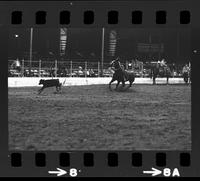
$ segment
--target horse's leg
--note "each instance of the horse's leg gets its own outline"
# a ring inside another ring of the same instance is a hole
[[[125,81],[126,77],[125,78],[125,73],[123,72],[120,78],[122,83],[122,87],[126,86],[125,85]]]
[[[131,87],[133,82],[134,81],[129,81],[130,85],[129,83],[129,87]]]
[[[115,81],[116,80],[112,78],[112,79],[109,84],[109,88],[112,92],[111,86],[111,83]]]
[[[167,84],[168,86],[169,77],[167,75]]]
[[[188,84],[188,77],[186,73],[184,76],[185,85],[186,84]]]
[[[153,76],[153,85],[157,84],[156,83],[156,80],[155,82],[156,78],[157,77]]]
[[[122,83],[123,87],[125,87],[125,82],[123,78]]]
[[[117,89],[120,83],[119,79],[116,85],[116,88],[114,89]]]
[[[188,75],[186,78],[186,84],[188,84]]]
[[[184,81],[186,85],[187,83],[187,77],[188,76],[184,75]]]

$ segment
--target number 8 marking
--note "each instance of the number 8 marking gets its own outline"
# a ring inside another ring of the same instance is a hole
[[[73,168],[71,169],[70,170],[69,174],[71,177],[75,177],[79,174],[77,174],[77,169]]]

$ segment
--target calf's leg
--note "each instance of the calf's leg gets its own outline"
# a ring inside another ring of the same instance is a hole
[[[38,90],[38,94],[40,94],[44,89],[44,85],[42,88]]]
[[[58,93],[59,90],[59,86],[56,86],[56,90]]]

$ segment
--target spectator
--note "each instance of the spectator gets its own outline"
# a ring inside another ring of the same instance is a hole
[[[17,59],[16,59],[11,66],[12,67],[18,71],[19,72],[21,72],[21,65],[19,60]]]
[[[132,69],[132,63],[128,63],[128,69]]]
[[[89,70],[89,74],[91,77],[95,77],[95,73],[94,73],[93,69],[91,69]]]
[[[183,74],[189,72],[189,68],[190,69],[188,65],[186,63],[185,66],[183,68],[182,72]]]
[[[160,62],[161,67],[162,66],[166,66],[166,62],[165,59],[162,59]]]
[[[83,76],[83,74],[82,67],[80,65],[78,68],[78,73],[77,71],[78,75],[79,76]]]
[[[90,75],[90,74],[89,70],[85,70],[86,76],[87,77],[91,76]]]
[[[190,69],[188,65],[186,63],[182,70],[183,77],[186,84],[188,83],[188,80],[190,76]]]

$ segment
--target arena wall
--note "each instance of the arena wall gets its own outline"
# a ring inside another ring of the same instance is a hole
[[[111,78],[112,77],[108,77],[102,78],[101,77],[95,78],[85,78],[69,77],[65,78],[61,77],[58,77],[61,83],[65,83],[62,85],[66,86],[85,85],[105,84],[107,84],[110,82]],[[39,81],[41,78],[38,77],[9,77],[8,80],[8,87],[27,87],[36,86],[40,86],[42,85],[38,85]],[[136,78],[134,83],[137,84],[152,84],[152,79],[148,78]],[[170,78],[169,80],[169,84],[184,84],[183,78]],[[161,84],[166,84],[166,78],[157,78],[156,81],[156,83]],[[50,77],[44,77],[46,78],[42,78],[43,79],[53,79]],[[126,84],[128,84],[127,82]]]

